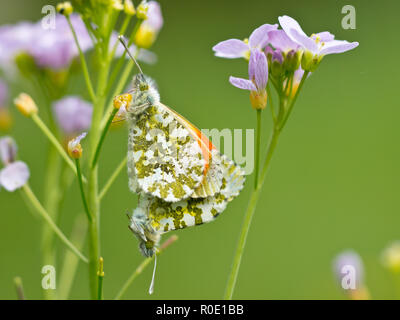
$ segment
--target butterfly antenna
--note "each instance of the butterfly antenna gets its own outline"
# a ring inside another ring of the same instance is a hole
[[[118,38],[120,42],[121,42],[129,56],[134,62],[138,68],[139,72],[142,74],[143,74],[142,70],[140,66],[137,61],[130,52],[127,45],[126,44],[126,43],[123,36],[121,35],[119,35]]]
[[[149,293],[150,295],[153,294],[154,290],[155,275],[156,271],[157,261],[157,254],[155,253],[154,267],[153,272],[151,283],[149,289]]]

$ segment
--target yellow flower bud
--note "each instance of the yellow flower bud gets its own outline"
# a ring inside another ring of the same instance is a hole
[[[125,14],[133,16],[136,14],[136,10],[131,0],[125,0],[124,3],[124,10]]]
[[[152,29],[145,25],[141,25],[136,34],[134,40],[136,45],[141,48],[147,49],[151,47],[152,46],[156,39],[156,34],[153,29]]]
[[[137,8],[137,18],[140,19],[144,20],[147,19],[148,4],[147,1],[142,1]]]
[[[81,135],[69,141],[68,146],[68,152],[70,156],[74,159],[77,159],[81,158],[83,150],[81,145],[80,142],[86,135],[86,133],[82,133]]]
[[[19,111],[25,116],[29,117],[33,114],[35,114],[38,112],[38,108],[33,100],[28,94],[24,93],[20,93],[18,97],[14,99],[14,103]]]
[[[253,109],[258,110],[262,110],[266,108],[267,102],[267,93],[265,89],[261,92],[253,91],[250,92],[250,98],[251,104]]]
[[[56,8],[58,13],[68,16],[73,13],[73,8],[70,2],[69,1],[65,1],[67,2],[59,3]]]
[[[384,250],[382,258],[383,262],[383,263],[388,269],[394,273],[400,273],[400,241],[396,241]]]

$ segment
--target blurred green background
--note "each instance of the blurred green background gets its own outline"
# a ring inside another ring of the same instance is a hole
[[[228,83],[228,75],[247,76],[246,64],[241,60],[226,60],[214,57],[210,48],[218,42],[233,37],[246,38],[256,26],[266,23],[276,23],[279,15],[287,14],[298,20],[307,33],[329,30],[339,39],[360,42],[360,46],[352,52],[326,57],[317,71],[308,80],[282,136],[250,231],[234,298],[243,299],[340,299],[344,297],[333,277],[332,260],[339,251],[350,248],[359,252],[365,263],[367,284],[374,299],[395,298],[395,287],[391,275],[381,266],[380,257],[383,248],[390,242],[400,238],[399,189],[400,172],[398,80],[399,70],[398,13],[400,9],[399,2],[391,1],[242,1],[183,1],[161,0],[165,24],[152,51],[157,53],[159,60],[155,66],[142,65],[145,71],[157,80],[163,102],[174,108],[201,128],[255,128],[255,113],[251,109],[246,92],[236,89]],[[214,223],[176,232],[180,239],[159,258],[154,296],[147,295],[152,267],[147,268],[128,290],[125,298],[140,299],[222,299],[247,202],[254,181],[248,178],[245,190]],[[8,193],[2,189],[0,193],[0,299],[14,299],[13,277],[22,276],[27,298],[41,298],[41,262],[40,241],[41,221],[32,217],[18,193]],[[136,207],[136,196],[129,192],[125,171],[104,199],[101,211],[101,253],[105,260],[104,298],[112,298],[130,274],[143,259],[137,248],[137,241],[127,227],[128,223],[125,212]],[[11,133],[19,144],[19,157],[29,164],[31,171],[30,185],[41,198],[47,141],[30,120],[14,112],[16,123]],[[38,20],[41,16],[41,7],[56,1],[1,0],[0,23],[5,24],[25,20]],[[101,156],[100,185],[104,183],[126,152],[127,131],[123,128],[114,131],[108,136]],[[68,192],[60,223],[63,230],[69,235],[73,219],[82,209],[76,182]],[[88,298],[87,267],[80,263],[71,298],[81,299]],[[341,8],[348,3],[356,7],[357,30],[343,30],[341,26]],[[270,126],[269,112],[264,112],[263,143],[266,147]],[[57,241],[61,258],[66,249]]]

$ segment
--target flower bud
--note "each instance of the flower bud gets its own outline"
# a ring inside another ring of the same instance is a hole
[[[259,92],[257,91],[251,91],[250,94],[250,101],[253,109],[258,110],[262,110],[266,108],[267,102],[267,93],[265,89]]]
[[[301,60],[301,56],[302,52],[297,50],[290,50],[285,54],[284,65],[284,69],[290,73],[296,71],[300,66]]]
[[[160,6],[156,1],[151,1],[148,3],[147,20],[143,21],[138,30],[135,36],[135,43],[138,47],[147,49],[151,47],[155,41],[159,32],[163,25],[163,19]],[[139,7],[137,13],[139,16]]]
[[[112,4],[111,4],[113,9],[120,11],[124,10],[124,5],[123,5],[121,0],[112,0]]]
[[[314,72],[317,68],[323,57],[322,55],[315,55],[311,52],[307,50],[303,53],[301,61],[301,66],[304,71],[307,71]]]
[[[38,108],[33,100],[29,95],[25,93],[21,93],[18,97],[14,99],[14,103],[19,111],[25,116],[29,117],[34,114],[38,113]]]
[[[137,8],[137,18],[140,19],[144,20],[147,19],[148,4],[146,0],[143,0],[139,5]]]
[[[73,13],[73,8],[70,2],[69,1],[65,1],[67,2],[59,3],[56,8],[58,13],[62,14],[66,16],[68,16]]]
[[[70,156],[74,159],[78,159],[81,158],[83,150],[81,145],[80,142],[86,135],[86,131],[79,136],[69,141],[68,146],[68,152]]]
[[[17,145],[14,139],[8,136],[6,136],[0,139],[0,158],[3,164],[7,165],[15,161],[16,156],[17,152]]]
[[[125,0],[124,3],[124,10],[125,14],[133,16],[136,14],[136,10],[131,0]]]

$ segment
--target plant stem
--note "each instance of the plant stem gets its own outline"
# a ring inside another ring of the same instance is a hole
[[[92,164],[92,169],[97,163],[98,159],[102,145],[104,141],[105,137],[114,118],[119,109],[115,108],[114,108],[110,115],[104,128],[103,128],[101,136],[96,148],[95,155]]]
[[[80,59],[82,66],[84,76],[85,80],[92,102],[94,102],[96,98],[93,88],[88,69],[86,61],[83,53],[81,48],[75,31],[72,24],[69,16],[65,15],[72,33],[77,48],[79,52]]]
[[[82,260],[86,263],[88,262],[88,259],[72,244],[64,234],[57,226],[53,221],[47,212],[36,197],[31,189],[27,183],[22,187],[22,191],[33,207],[37,212],[45,221],[64,244]]]
[[[85,212],[89,221],[92,221],[92,216],[90,213],[85,195],[84,190],[83,184],[81,171],[80,160],[78,157],[75,161],[77,172],[77,174],[79,185],[81,196],[84,207]]]
[[[97,274],[98,278],[98,293],[97,300],[103,300],[103,285],[104,273],[103,268],[104,260],[101,256],[99,259],[99,269]]]
[[[17,297],[18,300],[25,300],[24,290],[23,288],[22,279],[19,277],[15,277],[14,280],[14,284],[16,289]]]
[[[262,188],[265,181],[266,175],[279,137],[280,131],[274,128],[269,143],[266,157],[262,173],[259,181],[257,186],[253,192],[251,196],[249,204],[246,211],[239,240],[234,258],[232,269],[229,277],[225,294],[224,298],[227,300],[231,300],[233,295],[240,267],[241,261],[245,246],[247,237],[250,227],[251,223]]]
[[[261,109],[257,109],[259,110],[256,110],[257,115],[257,119],[256,138],[256,150],[255,169],[255,174],[254,185],[254,189],[256,189],[258,184],[259,172],[260,153],[261,135],[261,114],[262,110]]]
[[[146,258],[135,270],[125,283],[117,294],[114,300],[120,300],[125,293],[126,291],[132,283],[143,271],[154,258],[154,256],[152,257]],[[179,238],[175,235],[173,235],[164,242],[160,247],[156,254],[159,255]]]
[[[62,300],[68,299],[72,284],[75,277],[78,264],[79,260],[76,255],[67,250],[64,255],[63,264],[61,271],[59,283],[59,291],[58,298]],[[87,230],[87,219],[85,214],[79,214],[75,220],[73,228],[70,237],[71,242],[80,250],[82,249],[86,236]]]
[[[127,163],[127,157],[124,157],[124,158],[115,170],[104,186],[99,195],[99,200],[101,200],[107,192],[111,186],[122,170],[123,169],[124,169]]]

